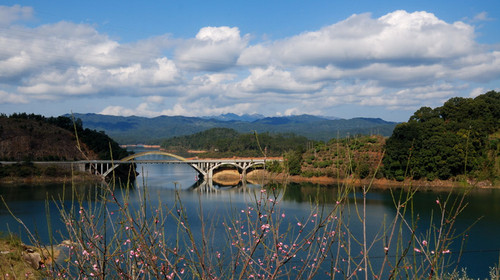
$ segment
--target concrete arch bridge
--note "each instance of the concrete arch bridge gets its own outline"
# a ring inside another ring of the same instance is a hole
[[[119,165],[130,164],[187,164],[196,170],[199,176],[197,177],[207,180],[211,180],[219,168],[227,166],[233,166],[237,168],[242,180],[246,180],[247,171],[252,168],[264,168],[267,160],[266,158],[247,158],[213,159],[189,159],[170,153],[162,151],[148,151],[144,152],[138,153],[129,156],[117,161],[103,160],[97,160],[81,161],[79,162],[85,164],[85,170],[95,174],[99,174],[105,178],[112,174]],[[172,157],[172,160],[167,159],[141,160],[137,158],[150,155],[158,155]]]

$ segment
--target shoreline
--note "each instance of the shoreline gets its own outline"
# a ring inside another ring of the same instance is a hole
[[[102,182],[102,180],[99,176],[88,174],[73,174],[75,175],[63,176],[52,177],[42,176],[18,177],[10,177],[12,176],[0,178],[0,185],[6,185],[29,184],[40,184],[63,183],[95,183]]]
[[[315,184],[326,185],[330,185],[347,184],[357,186],[370,185],[371,188],[382,189],[407,189],[411,187],[417,187],[422,190],[449,190],[454,188],[473,187],[484,189],[500,189],[500,185],[494,185],[488,181],[470,181],[466,183],[464,182],[449,180],[436,180],[432,181],[422,180],[410,180],[398,181],[385,179],[385,178],[380,179],[340,178],[333,178],[324,176],[320,177],[314,177],[308,178],[297,175],[291,175],[271,173],[267,172],[263,175],[260,171],[258,176],[249,174],[248,177],[252,179],[257,179],[259,175],[261,179],[264,175],[266,181],[275,182],[285,182],[302,183],[306,182]]]

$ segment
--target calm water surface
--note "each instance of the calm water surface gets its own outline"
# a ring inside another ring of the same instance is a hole
[[[234,210],[239,211],[254,202],[254,193],[260,193],[260,185],[251,185],[231,187],[214,186],[218,192],[202,192],[196,189],[196,172],[190,166],[175,164],[171,165],[150,165],[138,166],[138,171],[145,176],[140,177],[130,195],[130,203],[137,202],[146,184],[151,203],[156,203],[160,200],[167,205],[174,203],[176,190],[179,190],[182,202],[187,209],[193,209],[191,215],[198,215],[197,210],[201,203],[206,219],[211,219],[216,231],[225,232],[222,224],[224,216]],[[476,223],[468,233],[467,244],[460,261],[462,267],[466,267],[470,276],[483,278],[488,276],[489,267],[499,263],[500,237],[500,190],[485,189],[487,190],[475,190],[466,198],[467,206],[457,221],[456,230],[460,232],[468,228],[471,224]],[[43,242],[48,242],[48,221],[54,233],[60,231],[64,226],[57,215],[58,211],[55,204],[47,201],[52,199],[69,201],[71,197],[71,189],[60,184],[43,185],[0,186],[0,195],[4,197],[11,211],[33,231],[38,233]],[[338,186],[320,186],[313,184],[289,184],[283,194],[280,206],[290,223],[297,223],[311,212],[311,201],[318,199],[326,210],[334,208],[336,201]],[[396,215],[391,193],[386,190],[371,190],[367,197],[367,217],[368,237],[374,237],[384,220],[390,220]],[[439,210],[436,200],[444,201],[449,194],[445,192],[418,192],[414,198],[414,210],[419,219],[419,231],[424,233],[428,226],[430,217],[437,214]],[[0,231],[18,233],[28,242],[24,229],[9,213],[5,205],[0,205]],[[383,258],[383,248],[374,248],[373,259]],[[96,188],[89,185],[81,185],[76,188],[83,193]],[[359,231],[361,226],[353,221],[351,231]],[[459,241],[450,250],[454,252],[459,251]],[[192,228],[195,233],[200,224],[192,224]],[[457,192],[452,195],[452,199],[461,194]],[[354,197],[351,196],[350,204],[354,205]],[[149,156],[151,160],[159,156]]]

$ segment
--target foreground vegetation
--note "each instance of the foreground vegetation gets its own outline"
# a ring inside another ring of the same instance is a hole
[[[111,183],[98,186],[98,195],[81,193],[74,189],[70,203],[62,198],[51,203],[58,204],[59,214],[66,227],[58,238],[51,232],[50,245],[40,243],[35,231],[25,228],[33,244],[42,254],[43,259],[55,259],[59,253],[63,256],[55,262],[46,262],[36,270],[40,278],[49,279],[288,279],[468,279],[452,256],[461,252],[450,252],[452,243],[463,239],[467,232],[456,232],[453,225],[465,206],[465,194],[456,198],[433,201],[438,210],[428,224],[423,224],[412,211],[414,190],[394,196],[394,215],[381,222],[375,236],[368,237],[366,206],[370,184],[357,189],[348,184],[341,185],[336,192],[332,208],[312,201],[309,215],[297,217],[280,206],[287,186],[270,185],[261,189],[253,189],[252,198],[243,209],[231,207],[231,211],[219,219],[207,218],[200,201],[199,209],[185,208],[179,195],[174,202],[151,201],[147,188],[141,190],[140,200],[134,202],[128,199],[129,186],[121,187]],[[491,279],[499,279],[499,270],[492,267]],[[17,269],[17,278],[25,278]],[[373,255],[384,257],[372,259]]]

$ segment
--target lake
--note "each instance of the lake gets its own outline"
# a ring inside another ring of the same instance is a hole
[[[141,175],[130,192],[129,203],[133,204],[138,202],[146,187],[151,205],[161,200],[164,205],[174,204],[177,192],[185,208],[190,210],[193,217],[197,216],[201,204],[205,219],[214,224],[214,234],[225,234],[223,223],[230,213],[242,211],[255,203],[255,199],[261,192],[261,186],[249,184],[232,187],[214,185],[212,191],[201,191],[197,189],[196,172],[190,166],[178,164],[149,164],[136,167]],[[465,235],[465,246],[460,257],[460,267],[466,267],[469,276],[484,278],[488,276],[489,268],[499,264],[500,246],[500,189],[475,189],[465,199],[467,206],[458,217],[454,226],[457,233],[466,230],[470,225],[475,224]],[[45,202],[54,198],[58,200],[63,198],[68,201],[71,196],[71,187],[58,184],[42,185],[0,186],[0,194],[4,198],[12,212],[25,223],[30,230],[37,233],[42,242],[48,242],[48,220],[56,238],[63,239],[58,233],[65,227],[58,215],[58,210],[54,202]],[[286,187],[275,185],[280,191],[280,211],[287,216],[282,222],[294,225],[305,220],[311,212],[311,208],[315,201],[319,201],[319,207],[327,212],[336,207],[336,200],[339,194],[340,186],[323,186],[310,184],[288,184]],[[399,195],[399,190],[392,194],[389,190],[372,189],[366,196],[367,238],[373,238],[379,231],[383,221],[390,221],[396,214],[393,197]],[[416,193],[413,198],[413,216],[418,218],[417,236],[423,234],[429,229],[430,217],[439,218],[440,207],[448,196],[447,192],[424,191]],[[0,231],[17,233],[28,243],[27,236],[22,226],[12,218],[5,206],[0,205]],[[362,197],[358,189],[358,193],[349,195],[347,210],[352,218],[351,231],[361,233],[361,224],[356,220],[355,201],[359,205],[363,203]],[[373,249],[370,254],[375,264],[384,257],[383,242],[379,242]],[[450,257],[456,261],[458,257],[463,238],[458,238],[450,248]],[[93,190],[95,186],[82,184],[77,187],[77,191],[84,193]],[[460,197],[461,191],[457,190],[451,196],[449,201],[453,201],[456,197]],[[193,222],[192,229],[196,233],[200,225]],[[227,242],[223,239],[215,242],[222,246]],[[158,156],[150,156],[143,159],[157,159]],[[409,235],[401,237],[407,241]]]

